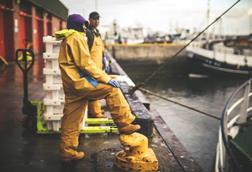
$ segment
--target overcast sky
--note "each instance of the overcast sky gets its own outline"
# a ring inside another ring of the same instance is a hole
[[[192,29],[201,29],[207,24],[206,20],[207,8],[207,0],[60,0],[69,10],[69,14],[74,13],[82,14],[87,19],[89,13],[96,10],[101,14],[101,25],[111,25],[115,19],[119,25],[123,27],[133,26],[140,26],[154,30],[159,30],[168,32],[173,30],[177,27],[182,27]],[[224,34],[247,34],[252,31],[252,14],[249,16],[249,11],[252,13],[252,0],[242,0],[222,19],[222,25],[217,24],[210,29],[220,32],[220,25],[222,29],[221,29]],[[210,21],[215,19],[219,15],[234,3],[237,0],[210,0]]]

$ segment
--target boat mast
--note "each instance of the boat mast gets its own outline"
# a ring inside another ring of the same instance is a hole
[[[210,21],[210,0],[207,0],[207,14],[206,15],[207,25],[209,25]],[[208,31],[206,34],[206,39],[209,40],[209,39],[210,35],[209,37],[210,33]]]
[[[207,19],[207,26],[209,24],[210,20],[210,0],[207,0],[207,17],[206,15]]]

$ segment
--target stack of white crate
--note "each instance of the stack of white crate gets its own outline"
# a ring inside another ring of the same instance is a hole
[[[47,129],[53,131],[59,131],[61,123],[61,119],[63,115],[64,99],[64,95],[61,76],[58,61],[59,52],[60,46],[60,42],[62,41],[57,41],[54,37],[48,36],[47,36],[43,38],[43,42],[45,43],[46,51],[43,55],[44,61],[45,66],[43,70],[43,74],[45,75],[45,82],[43,85],[44,90],[46,94],[43,100],[44,106],[45,108],[43,116],[44,121],[46,124]]]

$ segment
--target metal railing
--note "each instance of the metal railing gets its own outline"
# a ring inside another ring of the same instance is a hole
[[[221,125],[219,130],[219,134],[216,152],[215,167],[215,172],[241,172],[239,163],[232,149],[230,140],[235,138],[239,132],[240,128],[245,125],[252,109],[252,102],[250,99],[252,95],[251,86],[252,79],[250,79],[243,84],[232,94],[228,100],[222,113]]]

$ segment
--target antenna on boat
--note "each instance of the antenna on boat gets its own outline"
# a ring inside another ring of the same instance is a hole
[[[206,20],[208,26],[210,22],[210,0],[207,0],[207,7]],[[210,36],[209,34],[211,34],[209,33],[207,34],[206,35],[206,39],[209,40]]]
[[[210,20],[210,0],[208,0],[207,3],[207,17],[206,15],[207,19],[207,24],[209,24]]]
[[[211,26],[219,20],[223,16],[229,11],[237,4],[241,1],[239,0],[236,1],[236,2],[227,9],[213,21],[209,24],[200,32],[192,39],[183,47],[176,52],[171,58],[168,59],[170,59],[174,58],[179,54],[194,41],[201,35]],[[165,61],[163,65],[162,65],[156,70],[147,77],[144,81],[132,88],[129,92],[131,94],[132,94],[138,89],[147,83],[159,72],[167,65],[167,61]]]

